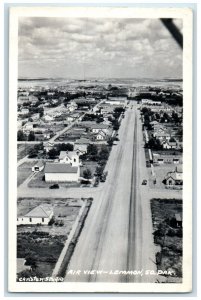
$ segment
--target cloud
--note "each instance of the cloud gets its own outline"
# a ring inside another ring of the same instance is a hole
[[[127,74],[135,76],[140,74],[145,76],[159,74],[166,76],[171,73],[170,65],[173,71],[181,75],[182,69],[182,53],[178,46],[169,33],[158,19],[121,19],[69,18],[20,18],[19,23],[19,69],[21,76],[27,76],[28,71],[31,67],[39,77],[41,72],[47,76],[72,76],[79,77],[79,70],[86,69],[86,74],[90,76],[91,72],[95,76],[105,73],[105,76],[127,76]],[[182,26],[181,20],[175,20],[177,25],[181,30]]]

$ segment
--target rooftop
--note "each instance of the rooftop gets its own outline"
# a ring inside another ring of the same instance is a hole
[[[85,138],[79,138],[81,139],[77,139],[75,143],[76,144],[90,144],[90,140]]]
[[[45,164],[44,163],[43,161],[39,161],[33,166],[36,167],[41,167]]]
[[[73,156],[77,156],[77,155],[76,151],[60,151],[59,159],[62,159],[66,157],[66,156],[70,158],[71,160]]]
[[[45,173],[77,173],[78,169],[78,167],[73,167],[69,164],[63,163],[46,163],[45,169]],[[76,154],[77,156],[77,153]]]
[[[51,206],[47,205],[41,205],[36,207],[30,211],[25,215],[23,216],[26,217],[48,217],[52,214],[53,208]]]

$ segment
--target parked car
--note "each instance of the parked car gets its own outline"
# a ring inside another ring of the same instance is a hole
[[[147,185],[147,180],[143,180],[142,183],[142,185]]]
[[[49,187],[51,189],[58,189],[59,187],[59,185],[58,184],[54,184]]]

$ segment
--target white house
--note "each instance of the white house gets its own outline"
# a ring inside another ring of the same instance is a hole
[[[79,157],[77,153],[75,152],[77,151],[61,151],[60,154],[59,158],[59,162],[65,164],[69,164],[73,167],[78,167],[80,165],[79,161]]]
[[[78,105],[74,102],[76,101],[72,101],[68,104],[67,105],[67,109],[71,112],[72,112],[78,108]]]
[[[182,185],[183,183],[183,170],[182,165],[180,165],[175,168],[175,171],[171,172],[168,172],[166,176],[165,177],[165,184],[169,186],[174,185]]]
[[[40,114],[38,113],[34,114],[30,117],[34,120],[33,121],[39,120],[40,116]]]
[[[83,138],[76,140],[76,142],[74,144],[74,151],[78,152],[76,151],[79,150],[82,154],[87,153],[87,148],[90,143],[90,140],[85,138]]]
[[[100,130],[96,136],[96,140],[100,141],[101,140],[105,140],[107,136],[106,133],[101,130],[101,132]]]
[[[80,175],[80,167],[78,166],[72,166],[71,164],[63,163],[46,163],[45,170],[45,181],[48,182],[78,182]]]
[[[23,127],[23,131],[29,131],[33,130],[33,123],[30,122],[26,123]]]
[[[99,124],[95,124],[91,125],[91,129],[92,133],[99,133],[99,131],[103,131],[105,134],[109,134],[109,130],[110,132],[108,125],[97,123]]]
[[[47,143],[44,143],[44,148],[47,153],[54,147],[54,144],[49,142],[45,142]]]
[[[52,116],[51,118],[51,116],[47,114],[43,116],[43,119],[46,121],[53,121],[54,120]]]
[[[48,205],[39,205],[30,211],[26,214],[22,216],[18,216],[17,219],[17,225],[29,225],[33,224],[34,225],[38,224],[47,225],[51,219],[53,215],[53,210],[52,206]]]
[[[161,101],[154,101],[150,99],[142,99],[141,102],[142,104],[155,105],[161,105]]]
[[[29,113],[29,109],[25,108],[22,108],[20,112],[19,113],[19,114],[24,115],[28,114]]]
[[[56,93],[54,92],[52,92],[48,91],[47,94],[48,96],[52,96]]]
[[[43,170],[44,168],[44,163],[41,161],[40,160],[37,164],[32,167],[32,172],[39,172]]]
[[[31,270],[31,266],[25,265],[26,261],[24,258],[17,258],[17,274],[23,271],[27,270]]]

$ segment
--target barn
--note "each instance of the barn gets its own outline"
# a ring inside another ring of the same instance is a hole
[[[80,170],[79,166],[71,166],[71,164],[61,163],[46,163],[45,170],[45,181],[48,182],[78,182],[78,180],[80,176]]]

